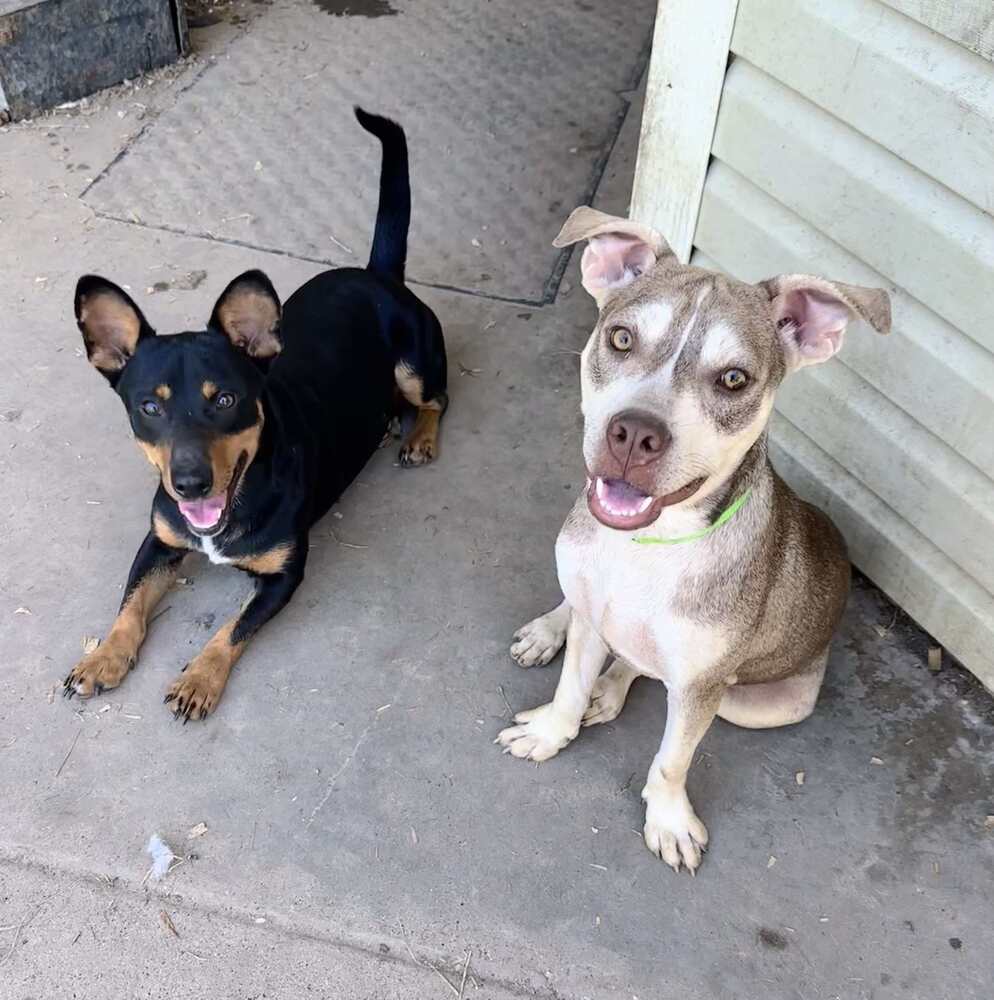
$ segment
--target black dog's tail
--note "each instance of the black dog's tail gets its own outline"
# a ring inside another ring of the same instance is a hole
[[[383,152],[380,178],[379,201],[372,246],[368,266],[370,270],[389,275],[403,282],[407,250],[407,242],[411,208],[407,144],[405,134],[401,126],[389,119],[368,113],[357,106],[354,113],[361,126],[380,140]]]

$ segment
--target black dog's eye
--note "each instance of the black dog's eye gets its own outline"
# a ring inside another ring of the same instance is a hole
[[[634,343],[634,339],[631,331],[623,327],[617,327],[610,332],[610,344],[617,351],[625,353],[629,352],[632,348]]]
[[[726,390],[735,391],[742,389],[748,382],[748,377],[746,373],[740,369],[733,368],[724,372],[720,377],[719,382]]]
[[[235,404],[235,395],[229,392],[222,392],[217,394],[214,401],[217,409],[227,409],[231,407]]]
[[[162,411],[158,403],[153,400],[146,400],[140,404],[141,411],[147,416],[156,417],[161,415]]]

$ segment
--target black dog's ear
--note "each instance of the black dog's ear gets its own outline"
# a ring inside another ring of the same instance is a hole
[[[155,332],[128,294],[117,285],[97,275],[84,275],[77,283],[74,301],[75,317],[83,338],[90,362],[114,385],[142,338],[154,336]]]
[[[235,278],[222,293],[214,307],[209,325],[225,334],[236,348],[242,350],[253,360],[266,363],[282,351],[280,332],[282,312],[279,298],[269,278],[260,270],[250,270]]]

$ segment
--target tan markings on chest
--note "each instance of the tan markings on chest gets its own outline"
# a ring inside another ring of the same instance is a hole
[[[153,531],[156,537],[166,545],[176,549],[194,549],[191,541],[175,530],[161,514],[155,513],[153,517]]]
[[[233,564],[241,569],[261,575],[274,575],[283,572],[293,552],[293,546],[288,543],[281,543],[266,551],[248,556],[236,558]]]

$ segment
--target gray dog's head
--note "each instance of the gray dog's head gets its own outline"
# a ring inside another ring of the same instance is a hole
[[[714,492],[736,468],[765,429],[775,392],[784,376],[804,366],[826,361],[840,349],[848,322],[861,318],[882,334],[890,329],[890,305],[887,293],[798,274],[782,275],[753,285],[679,262],[658,232],[649,227],[580,206],[572,213],[554,243],[559,247],[587,240],[581,263],[583,285],[599,304],[599,319],[582,355],[581,376],[585,460],[590,483],[587,500],[595,517],[609,527],[631,530],[652,523],[665,507]]]

